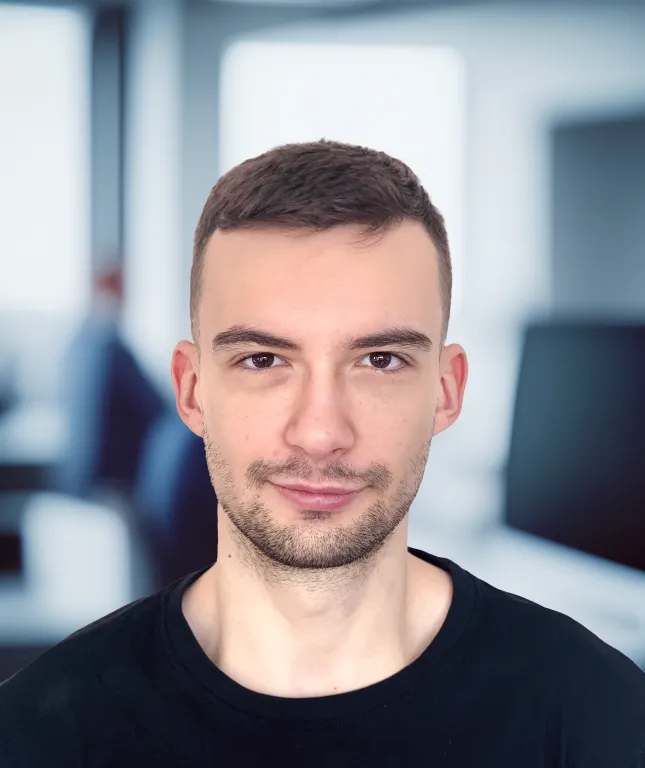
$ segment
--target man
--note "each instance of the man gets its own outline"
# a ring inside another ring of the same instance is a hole
[[[449,561],[407,546],[407,513],[421,483],[432,437],[449,427],[460,414],[467,376],[465,350],[445,343],[450,308],[451,268],[444,222],[410,169],[381,152],[330,142],[283,146],[233,168],[214,186],[197,227],[191,283],[192,343],[181,341],[173,352],[172,373],[178,412],[188,427],[203,438],[212,481],[220,505],[217,563],[78,631],[0,687],[0,765],[7,766],[442,766],[449,768],[632,768],[645,766],[645,676],[632,662],[569,618],[494,588]]]
[[[75,333],[63,363],[62,392],[63,408],[69,435],[68,447],[63,458],[52,474],[52,483],[55,489],[65,494],[86,498],[116,497],[117,501],[130,497],[137,476],[143,443],[150,427],[168,409],[165,400],[146,375],[122,336],[119,326],[123,302],[123,279],[120,267],[109,267],[96,271],[93,283],[93,298],[90,312]]]

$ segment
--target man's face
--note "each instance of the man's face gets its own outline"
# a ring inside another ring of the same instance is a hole
[[[270,229],[215,234],[207,247],[199,318],[200,360],[191,348],[180,365],[176,349],[173,369],[180,413],[192,430],[204,437],[208,466],[221,511],[229,517],[234,535],[276,564],[293,568],[328,568],[351,564],[377,551],[404,520],[422,480],[432,436],[457,418],[462,396],[446,398],[439,349],[442,319],[436,252],[426,231],[417,223],[405,223],[373,241],[359,241],[360,229],[342,226],[323,233],[291,233]],[[308,510],[281,495],[273,483],[344,486],[363,489],[341,508],[326,512]],[[431,349],[380,343],[360,349],[349,349],[350,340],[394,328],[409,329],[432,340]],[[241,326],[293,341],[300,349],[283,349],[279,344],[257,343],[214,346],[213,341],[219,334]],[[190,408],[191,387],[195,405]]]

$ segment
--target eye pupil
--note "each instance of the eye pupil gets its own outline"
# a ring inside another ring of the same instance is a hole
[[[384,352],[376,352],[370,354],[371,361],[376,364],[376,367],[381,368],[387,368],[387,367],[391,361],[392,353]],[[385,364],[381,365],[377,363],[375,363],[375,359],[383,362],[383,358],[385,358]]]
[[[275,357],[275,355],[268,353],[260,353],[251,356],[251,359],[254,365],[256,365],[258,360],[265,360],[269,359],[269,365],[259,365],[258,368],[269,368]]]

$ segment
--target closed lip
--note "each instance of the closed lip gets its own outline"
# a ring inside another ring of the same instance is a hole
[[[290,484],[276,483],[274,484],[286,489],[309,493],[316,494],[332,494],[337,495],[354,493],[363,489],[361,488],[346,488],[335,486],[318,486],[320,487],[295,484]]]

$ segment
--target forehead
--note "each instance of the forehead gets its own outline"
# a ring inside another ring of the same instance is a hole
[[[216,232],[209,242],[205,255],[200,321],[206,331],[237,323],[269,324],[277,331],[277,323],[306,333],[308,324],[319,330],[350,326],[358,330],[376,324],[403,324],[433,331],[441,325],[441,310],[436,250],[429,235],[419,222],[405,222],[374,238],[365,239],[358,227],[344,226],[317,233],[304,230],[290,232],[273,228]]]

